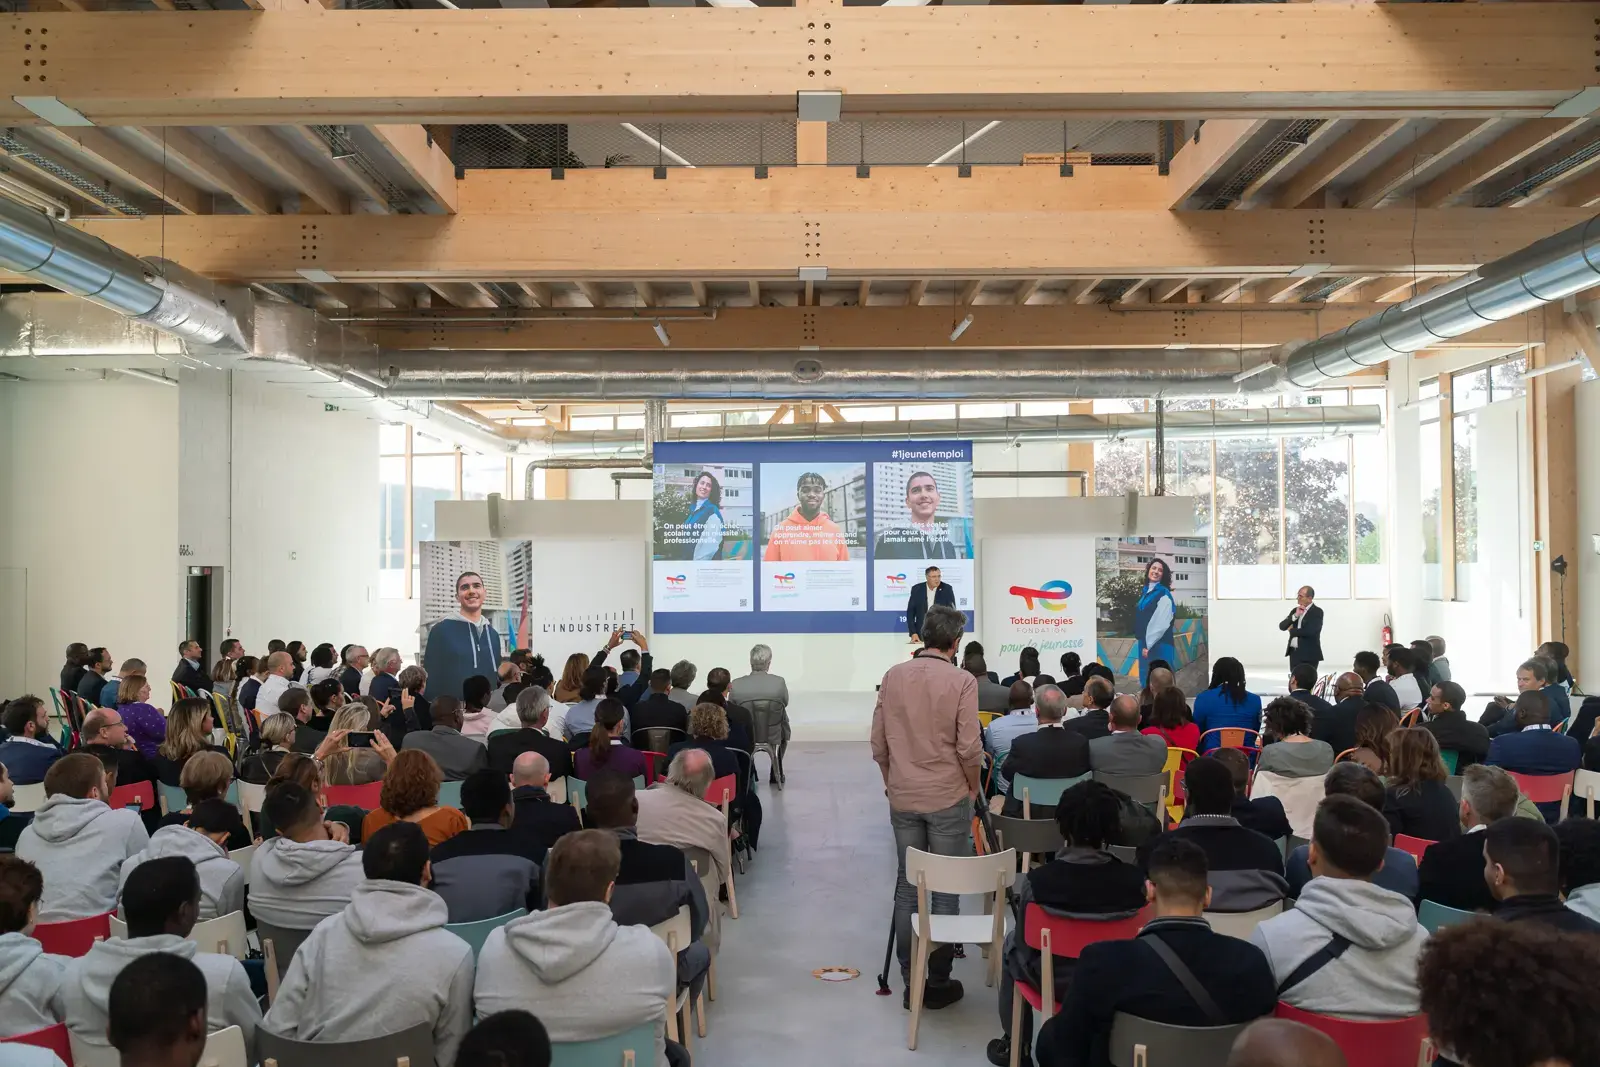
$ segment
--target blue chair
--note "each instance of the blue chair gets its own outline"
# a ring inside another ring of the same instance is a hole
[[[656,1033],[654,1024],[644,1024],[618,1034],[603,1038],[582,1042],[552,1044],[551,1067],[622,1067],[629,1065],[648,1067],[654,1062]]]
[[[1035,804],[1052,808],[1059,803],[1060,796],[1068,789],[1091,778],[1093,772],[1074,777],[1057,779],[1042,779],[1019,774],[1011,779],[1011,796],[1022,801],[1024,809],[1024,818],[1031,818],[1031,807]]]
[[[566,779],[567,801],[581,814],[586,807],[586,781],[569,775]],[[634,776],[632,780],[637,791],[647,788],[647,784],[644,776]],[[443,798],[441,792],[441,803],[444,803]]]
[[[461,804],[461,795],[463,782],[459,780],[445,781],[441,783],[438,796],[438,805],[459,808]]]
[[[529,914],[525,909],[519,909],[510,913],[484,920],[454,924],[447,924],[445,928],[467,942],[472,948],[475,959],[481,951],[490,933],[494,930],[505,925],[512,920]]]
[[[169,814],[183,810],[188,804],[187,796],[183,788],[171,786],[158,782],[158,789],[165,813]]]
[[[1470,921],[1477,916],[1476,912],[1454,909],[1429,900],[1423,900],[1419,908],[1418,921],[1430,934],[1447,927]]]

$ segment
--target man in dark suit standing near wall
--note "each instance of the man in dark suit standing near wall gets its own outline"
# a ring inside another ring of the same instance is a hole
[[[1280,630],[1288,632],[1286,654],[1289,658],[1291,671],[1297,664],[1308,663],[1315,670],[1323,657],[1320,639],[1323,622],[1323,610],[1314,603],[1314,589],[1309,586],[1303,586],[1297,592],[1297,605],[1279,625]]]
[[[906,624],[912,641],[919,640],[921,627],[931,603],[955,608],[954,588],[942,583],[940,569],[936,566],[928,566],[925,571],[925,581],[912,588],[908,602]]]

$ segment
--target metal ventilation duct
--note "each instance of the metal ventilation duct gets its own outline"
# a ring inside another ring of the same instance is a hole
[[[1600,284],[1600,220],[1598,216],[1487,265],[1448,287],[1392,307],[1303,345],[1286,347],[1289,355],[1281,384],[1289,388],[1312,389],[1324,381],[1383,364],[1393,356],[1412,353]]]
[[[103,306],[178,337],[204,345],[244,351],[249,347],[241,319],[220,303],[166,277],[155,268],[93,236],[9,199],[0,198],[0,266]]]

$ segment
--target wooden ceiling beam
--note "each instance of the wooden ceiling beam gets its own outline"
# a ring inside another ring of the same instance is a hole
[[[1011,296],[1011,304],[1019,306],[1026,305],[1041,286],[1043,279],[1031,279],[1021,282]]]
[[[438,296],[459,308],[494,308],[499,306],[498,301],[478,283],[468,283],[428,282],[427,287]]]
[[[109,131],[83,127],[39,127],[30,132],[42,141],[82,156],[94,167],[115,181],[165,203],[185,214],[209,214],[212,209],[212,196],[117,139]]]
[[[143,140],[163,158],[178,162],[218,187],[241,204],[248,211],[255,214],[275,214],[280,208],[278,195],[236,164],[184,129],[177,127],[136,127],[131,131]]]
[[[710,306],[707,286],[705,282],[697,280],[691,280],[690,284],[696,307],[706,308]]]
[[[224,127],[221,132],[278,182],[306,197],[330,214],[347,214],[350,209],[349,198],[333,180],[295,153],[267,129],[259,127]]]
[[[1322,122],[1307,135],[1303,141],[1293,143],[1249,182],[1239,194],[1238,198],[1227,205],[1228,209],[1239,209],[1253,204],[1267,187],[1276,182],[1280,174],[1298,160],[1303,153],[1330,135],[1336,127],[1336,121],[1328,120]]]
[[[379,125],[370,126],[371,134],[416,186],[433,200],[445,214],[454,214],[458,209],[458,192],[455,168],[448,156],[421,125]]]
[[[907,306],[920,306],[925,296],[928,283],[925,279],[916,279],[911,282],[908,289],[906,302]]]
[[[1435,207],[1506,171],[1531,155],[1547,147],[1583,124],[1587,119],[1536,119],[1515,126],[1476,152],[1453,165],[1421,187],[1414,198],[1419,208]]]
[[[394,210],[389,203],[388,192],[373,179],[366,170],[346,158],[335,158],[327,143],[311,129],[303,125],[286,125],[278,129],[279,136],[291,144],[301,146],[314,155],[323,160],[359,192],[363,199],[376,213],[389,214]]]
[[[1261,303],[1288,303],[1294,296],[1294,292],[1310,279],[1302,277],[1290,277],[1281,279],[1273,279],[1258,284],[1254,289],[1257,301]]]
[[[1387,303],[1406,300],[1426,289],[1427,283],[1437,276],[1429,274],[1400,275],[1376,279],[1362,286],[1359,294],[1356,299],[1363,303]]]
[[[1400,146],[1399,150],[1388,160],[1379,165],[1352,188],[1344,200],[1347,207],[1366,208],[1374,206],[1428,170],[1433,161],[1448,156],[1495,124],[1498,120],[1491,118],[1443,119],[1426,133]]]
[[[516,285],[528,299],[532,301],[534,306],[542,308],[551,308],[555,306],[552,290],[549,284],[541,282],[517,282]]]
[[[962,283],[956,293],[955,303],[962,306],[974,304],[983,287],[984,283],[983,279],[973,279]]]
[[[588,301],[591,307],[602,308],[607,306],[607,299],[604,291],[599,284],[591,281],[579,281],[575,284]]]
[[[1405,126],[1405,120],[1363,120],[1355,123],[1302,168],[1286,180],[1273,199],[1274,207],[1285,208],[1311,206],[1314,198],[1366,154]]]
[[[1064,302],[1073,305],[1085,305],[1095,302],[1095,290],[1102,280],[1098,278],[1077,279],[1069,283],[1064,295]]]
[[[647,308],[653,308],[658,306],[659,296],[654,286],[648,281],[637,280],[632,283],[640,305]]]
[[[1155,303],[1166,303],[1181,295],[1191,285],[1191,278],[1179,278],[1177,279],[1163,279],[1154,283],[1151,292],[1151,300]]]
[[[1232,158],[1266,123],[1261,119],[1220,119],[1204,123],[1193,138],[1187,141],[1173,156],[1168,167],[1168,206],[1178,208],[1207,182],[1226,167]]]

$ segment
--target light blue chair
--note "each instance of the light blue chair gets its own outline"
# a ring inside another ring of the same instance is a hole
[[[459,780],[445,781],[441,783],[438,796],[438,804],[442,806],[460,808],[461,802],[461,795],[463,782]]]
[[[567,784],[567,801],[581,814],[587,805],[586,792],[587,782],[574,776],[568,776],[565,780]],[[646,788],[647,784],[644,776],[634,776],[632,780],[636,790],[642,790]]]
[[[626,1063],[640,1067],[651,1067],[655,1058],[655,1024],[645,1024],[609,1037],[582,1042],[552,1044],[551,1067],[623,1067]]]
[[[475,959],[481,951],[489,935],[496,929],[505,925],[512,920],[529,914],[525,909],[519,909],[510,913],[484,920],[454,924],[447,924],[445,928],[467,942],[472,948]]]
[[[181,811],[188,806],[187,795],[182,788],[171,786],[158,782],[158,789],[165,813],[169,814]]]
[[[1419,907],[1418,921],[1430,934],[1447,927],[1467,922],[1477,917],[1478,913],[1451,908],[1429,900],[1423,900]]]
[[[1062,793],[1079,783],[1090,779],[1092,772],[1071,778],[1051,779],[1036,778],[1019,774],[1012,777],[1010,796],[1020,799],[1024,807],[1024,818],[1031,818],[1031,807],[1035,804],[1052,807],[1058,804]]]

